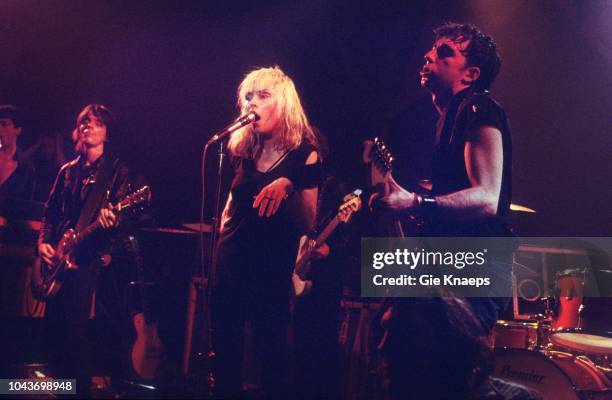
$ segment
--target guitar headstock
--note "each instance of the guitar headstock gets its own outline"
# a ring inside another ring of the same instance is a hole
[[[150,202],[152,193],[149,186],[143,186],[143,187],[132,193],[126,196],[122,199],[115,205],[115,209],[120,212],[121,212],[127,209],[133,208],[137,206],[146,206]]]
[[[360,210],[362,206],[362,201],[360,196],[362,193],[362,189],[357,189],[344,197],[344,203],[339,207],[338,214],[339,219],[344,223],[348,222],[354,213]]]
[[[395,159],[382,139],[375,137],[372,141],[368,140],[364,142],[364,146],[363,161],[366,163],[373,163],[383,174],[392,170],[393,163]]]
[[[376,137],[374,140],[374,154],[373,161],[382,171],[387,172],[392,170],[393,163],[395,159],[386,145],[380,138]]]
[[[393,163],[395,159],[386,145],[380,138],[376,137],[371,141],[369,140],[364,142],[364,146],[363,161],[370,166],[368,179],[370,185],[380,192],[386,193],[388,190],[388,179],[391,174]]]

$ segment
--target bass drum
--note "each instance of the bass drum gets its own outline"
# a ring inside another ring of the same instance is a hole
[[[600,400],[612,398],[612,385],[605,375],[599,371],[596,367],[588,358],[567,353],[552,351],[545,353],[513,349],[507,350],[497,349],[495,353],[495,368],[493,376],[507,381],[514,382],[538,391],[547,400],[578,400],[585,399]]]

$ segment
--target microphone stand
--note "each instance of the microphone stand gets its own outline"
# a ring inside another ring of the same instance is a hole
[[[239,118],[232,124],[213,136],[206,144],[203,149],[201,172],[202,187],[200,217],[200,272],[202,284],[205,285],[204,292],[202,309],[203,313],[207,305],[209,309],[202,321],[203,327],[207,334],[202,336],[203,339],[208,341],[207,357],[209,361],[209,369],[207,379],[209,397],[214,396],[215,378],[213,369],[215,354],[213,342],[213,330],[210,315],[210,309],[212,294],[212,288],[216,278],[217,248],[219,233],[221,194],[221,187],[223,167],[226,156],[225,149],[225,139],[229,138],[231,133],[243,127],[260,119],[259,115],[252,111],[247,114]],[[211,255],[208,276],[206,276],[205,269],[204,232],[203,232],[205,204],[205,176],[206,157],[210,144],[219,142],[218,153],[219,159],[215,192],[215,201],[212,215],[210,250]],[[206,343],[203,343],[202,348],[206,348]],[[204,356],[201,352],[198,356]]]
[[[202,336],[205,343],[202,343],[202,349],[207,348],[206,356],[209,360],[207,375],[207,386],[209,398],[213,398],[216,381],[214,371],[214,362],[215,354],[213,342],[213,328],[210,313],[211,309],[212,287],[216,279],[217,247],[219,236],[220,213],[221,211],[221,189],[223,170],[226,157],[225,147],[225,140],[220,140],[218,148],[218,161],[217,178],[215,188],[215,199],[212,218],[210,242],[210,260],[208,274],[206,274],[204,259],[204,234],[203,229],[200,229],[200,249],[201,275],[203,279],[204,287],[204,292],[202,310],[205,316],[202,320],[203,327],[206,334]],[[202,166],[202,193],[201,216],[201,227],[203,227],[204,213],[205,183],[205,161],[208,148],[215,141],[210,141],[204,146]],[[206,306],[208,306],[208,312],[206,312]],[[199,355],[204,356],[201,352]]]

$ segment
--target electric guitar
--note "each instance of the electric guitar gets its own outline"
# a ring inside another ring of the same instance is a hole
[[[362,202],[360,196],[363,190],[357,189],[343,198],[345,202],[339,207],[338,212],[319,234],[315,239],[311,239],[306,236],[301,238],[297,259],[293,269],[292,280],[295,297],[299,297],[309,292],[312,286],[312,282],[306,278],[310,269],[310,262],[315,249],[323,244],[338,226],[342,223],[348,223],[353,214],[361,208]]]
[[[78,232],[73,229],[68,229],[63,235],[55,247],[55,253],[51,265],[41,261],[35,264],[33,293],[36,297],[42,300],[54,297],[60,289],[68,271],[74,271],[78,269],[78,265],[74,262],[74,253],[80,244],[101,228],[97,220]],[[111,207],[114,213],[118,215],[130,209],[134,209],[138,206],[143,205],[149,202],[151,197],[151,190],[147,185],[127,196],[126,196]]]
[[[134,258],[138,281],[130,282],[130,285],[137,286],[141,303],[142,312],[136,313],[133,318],[133,322],[137,337],[132,349],[131,354],[132,367],[138,376],[146,380],[152,380],[156,377],[159,367],[163,360],[165,352],[158,333],[158,323],[153,319],[149,304],[147,300],[145,287],[152,284],[144,281],[144,274],[141,255],[138,243],[135,237],[131,235],[127,238]]]
[[[362,157],[364,163],[369,166],[368,182],[382,196],[386,195],[390,192],[389,183],[392,177],[392,173],[393,163],[395,159],[386,145],[380,138],[376,137],[372,141],[367,139],[364,143],[364,149]],[[396,219],[387,224],[386,230],[389,236],[400,237],[405,237],[404,229],[400,220]]]

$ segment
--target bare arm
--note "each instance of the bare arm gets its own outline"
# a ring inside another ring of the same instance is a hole
[[[459,191],[443,195],[436,196],[436,214],[457,220],[465,220],[480,217],[494,216],[497,211],[501,187],[503,164],[503,149],[501,132],[496,128],[489,126],[482,126],[473,134],[473,139],[467,142],[464,149],[465,166],[471,187]],[[404,189],[393,180],[391,180],[389,194],[379,199],[374,195],[370,200],[370,205],[377,203],[383,208],[397,212],[413,210],[419,206],[414,194]]]
[[[231,204],[232,200],[232,196],[231,191],[230,192],[227,199],[226,204],[222,213],[219,228],[219,232],[222,232],[225,225],[229,217],[229,208]]]
[[[464,153],[465,164],[471,187],[463,190],[436,197],[438,211],[443,215],[456,219],[468,219],[476,217],[486,217],[496,215],[501,190],[503,163],[503,149],[501,132],[496,128],[488,126],[482,126],[474,133],[474,139],[466,143]]]
[[[318,189],[317,187],[301,190],[294,195],[290,195],[294,189],[293,181],[286,177],[280,177],[262,189],[255,199],[253,204],[253,208],[257,208],[259,217],[269,217],[275,214],[283,201],[287,201],[288,212],[292,215],[301,231],[306,232],[314,227]],[[306,160],[305,165],[315,164],[318,160],[317,152],[313,151]]]

